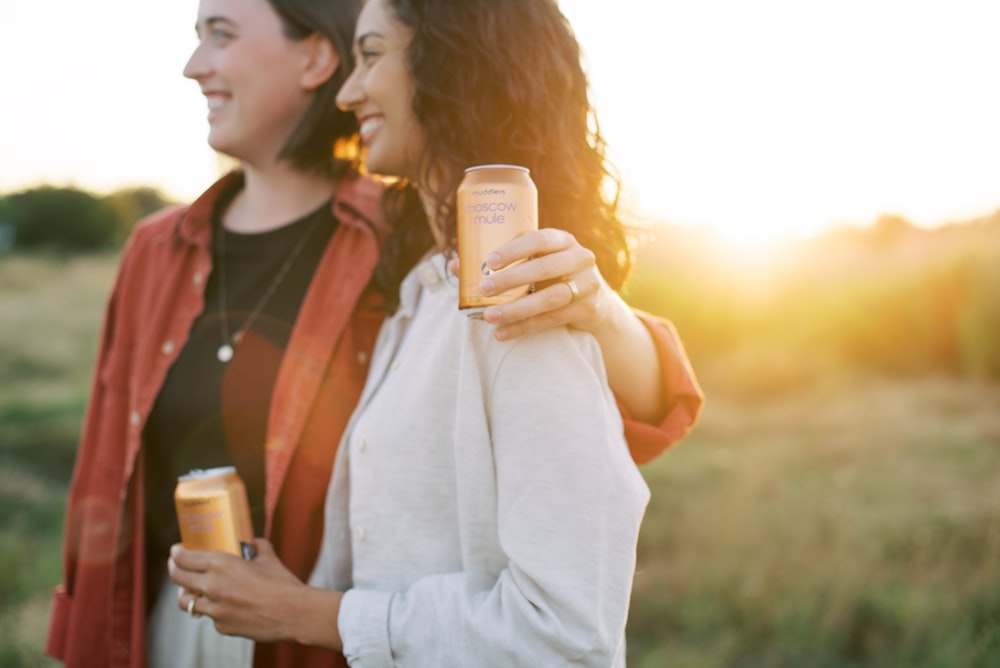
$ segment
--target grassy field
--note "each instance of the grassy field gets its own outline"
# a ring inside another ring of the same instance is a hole
[[[5,380],[0,386],[0,666],[43,666],[42,649],[52,587],[60,580],[62,514],[73,463],[75,443],[86,399],[101,313],[113,277],[114,257],[96,256],[67,260],[0,257],[0,378]]]
[[[1000,385],[943,375],[890,379],[784,357],[779,349],[714,355],[699,351],[695,361],[709,398],[700,426],[681,444],[642,470],[654,491],[642,534],[629,634],[630,665],[635,668],[796,667],[973,667],[1000,666]],[[70,259],[0,257],[0,525],[0,666],[48,666],[42,651],[51,587],[58,582],[62,512],[80,417],[86,397],[100,315],[114,269],[113,256]],[[782,382],[771,383],[766,369],[774,368]]]
[[[1000,666],[1000,388],[942,379],[901,382],[858,380],[803,388],[794,394],[750,404],[717,397],[708,404],[701,426],[680,447],[644,469],[654,493],[640,545],[640,563],[630,627],[632,665],[640,668],[777,667],[953,667]]]

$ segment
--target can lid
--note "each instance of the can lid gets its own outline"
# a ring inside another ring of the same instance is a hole
[[[513,169],[523,171],[530,174],[530,171],[527,167],[509,164],[485,164],[483,165],[478,165],[469,167],[465,169],[465,173],[483,169]]]
[[[235,466],[225,466],[206,469],[193,469],[188,473],[178,477],[178,481],[188,481],[221,476],[237,472]]]

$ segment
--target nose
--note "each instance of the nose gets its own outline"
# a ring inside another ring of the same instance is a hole
[[[364,98],[363,88],[360,81],[359,71],[359,67],[355,67],[342,85],[336,96],[336,103],[339,108],[344,111],[351,111],[357,108]]]
[[[204,41],[200,40],[198,44],[195,48],[188,60],[183,69],[183,76],[190,79],[198,80],[208,75],[210,71],[210,65],[204,49]]]

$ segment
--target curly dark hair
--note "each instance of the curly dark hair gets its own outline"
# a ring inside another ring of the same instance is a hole
[[[588,84],[576,35],[554,0],[384,0],[393,17],[413,31],[407,54],[416,90],[413,108],[427,140],[418,167],[418,182],[438,184],[438,190],[431,193],[445,228],[444,235],[453,249],[456,237],[456,190],[468,166],[503,162],[528,167],[539,191],[539,225],[566,229],[595,254],[600,271],[611,287],[621,289],[631,267],[628,230],[618,215],[620,180],[606,159],[606,146],[588,95]],[[393,228],[374,278],[392,306],[398,298],[398,285],[408,270],[435,244],[414,186],[402,181],[390,187],[385,198],[386,216]]]

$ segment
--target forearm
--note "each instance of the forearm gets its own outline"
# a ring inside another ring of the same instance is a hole
[[[658,423],[664,416],[664,393],[662,368],[652,336],[639,318],[616,293],[610,301],[607,316],[592,332],[599,343],[607,372],[609,385],[628,412],[630,417],[637,422]]]

